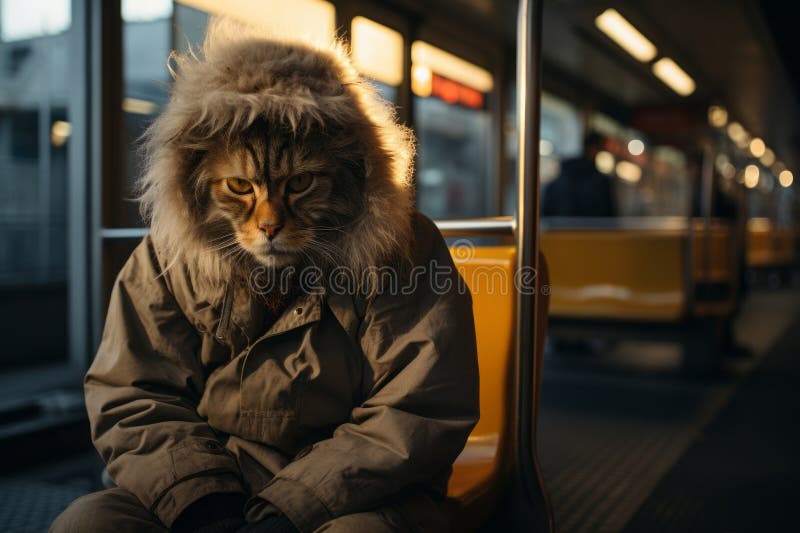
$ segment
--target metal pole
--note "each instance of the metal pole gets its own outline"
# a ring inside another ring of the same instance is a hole
[[[522,276],[536,272],[538,255],[538,235],[539,151],[541,61],[541,34],[542,0],[520,0],[518,16],[517,69],[518,164],[517,255],[517,275]],[[534,363],[536,331],[536,294],[529,291],[517,291],[516,332],[517,347],[515,380],[516,394],[515,476],[533,523],[531,529],[552,531],[553,527],[541,473],[537,463],[535,436],[537,410],[536,383],[540,380]]]

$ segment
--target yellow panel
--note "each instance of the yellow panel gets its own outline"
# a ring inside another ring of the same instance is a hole
[[[776,227],[769,219],[761,218],[756,218],[748,220],[747,231],[746,259],[748,267],[776,267],[790,265],[794,259],[794,238],[791,229]]]
[[[361,73],[373,79],[392,86],[399,86],[403,80],[403,37],[399,32],[364,17],[358,16],[353,19],[351,27],[351,38],[352,58],[355,65]]]
[[[502,452],[508,414],[508,393],[511,389],[515,296],[513,277],[515,262],[515,247],[481,247],[469,250],[465,255],[463,248],[453,252],[456,265],[472,293],[478,349],[480,380],[480,420],[470,436],[467,445],[456,461],[449,486],[448,495],[462,501],[470,499],[470,495],[484,491],[500,478],[503,468]]]
[[[685,233],[681,231],[611,230],[560,230],[544,230],[541,239],[541,248],[550,266],[551,285],[550,316],[563,317],[670,321],[680,318],[684,313],[686,304],[685,269]]]

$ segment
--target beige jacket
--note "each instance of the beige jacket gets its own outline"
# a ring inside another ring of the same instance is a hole
[[[449,252],[434,223],[418,213],[412,219],[411,253],[420,274],[413,291],[390,291],[368,298],[337,294],[301,294],[267,331],[264,327],[264,311],[245,288],[230,286],[220,294],[205,294],[197,283],[196,268],[189,262],[167,266],[151,236],[144,239],[119,274],[112,295],[101,346],[84,382],[93,441],[117,484],[131,492],[168,526],[187,505],[209,493],[239,491],[266,499],[285,513],[303,531],[311,531],[332,518],[375,508],[405,491],[428,490],[443,496],[450,469],[478,418],[478,373],[471,299],[452,263]]]

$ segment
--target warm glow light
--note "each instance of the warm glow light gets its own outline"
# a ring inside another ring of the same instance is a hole
[[[744,177],[744,183],[746,187],[751,189],[756,187],[758,185],[760,172],[758,167],[754,164],[750,164],[745,168]]]
[[[451,80],[465,85],[483,93],[489,93],[493,88],[493,78],[490,72],[441,49],[422,41],[416,41],[412,44],[411,51],[412,65],[423,65],[431,71]]]
[[[653,73],[675,92],[682,96],[688,96],[694,92],[696,87],[694,80],[674,61],[665,56],[652,65]]]
[[[723,106],[714,105],[709,107],[708,112],[708,120],[710,125],[716,128],[720,128],[724,127],[727,123],[728,119],[728,112]]]
[[[755,157],[759,158],[764,155],[766,150],[766,146],[764,142],[761,138],[755,137],[750,142],[749,146],[751,154]]]
[[[595,23],[598,28],[632,56],[642,62],[648,62],[655,58],[657,54],[657,50],[654,44],[642,34],[616,10],[609,8],[595,19]]]
[[[736,169],[734,165],[729,162],[725,162],[722,166],[720,171],[723,177],[727,179],[733,179],[736,174]]]
[[[732,122],[728,125],[727,130],[728,136],[736,143],[742,142],[743,140],[747,139],[748,135],[745,129],[737,122]]]
[[[783,170],[779,175],[779,182],[782,186],[786,188],[790,187],[793,183],[793,175],[791,171],[787,170]]]
[[[610,152],[606,151],[599,151],[595,157],[595,165],[598,171],[605,174],[612,174],[614,170],[615,165],[615,161],[614,157]]]
[[[554,151],[554,147],[551,141],[545,139],[541,139],[539,145],[540,155],[544,156],[548,156],[552,155]]]
[[[60,147],[64,145],[68,139],[71,133],[71,124],[68,122],[59,120],[54,122],[51,127],[51,144],[56,147]]]
[[[766,148],[765,153],[761,156],[760,160],[762,164],[768,167],[772,166],[775,161],[775,154],[772,149]]]
[[[216,0],[177,0],[178,2],[208,13],[226,15],[263,30],[269,36],[294,40],[307,40],[325,45],[335,40],[335,8],[330,2],[323,0],[227,0],[223,2]]]
[[[429,97],[432,92],[432,79],[433,77],[430,68],[422,65],[414,65],[411,72],[412,80],[411,88],[414,94],[421,97]]]
[[[403,38],[401,33],[362,16],[358,16],[353,19],[351,29],[351,45],[353,62],[360,72],[373,79],[391,86],[399,86],[403,80]]]
[[[133,98],[123,98],[122,107],[124,111],[131,114],[150,115],[155,113],[158,107],[154,102]]]
[[[639,181],[642,173],[641,169],[638,165],[624,160],[617,163],[616,168],[616,174],[621,179],[628,182],[635,183]]]
[[[637,139],[632,139],[628,144],[628,150],[632,155],[637,156],[643,153],[645,148],[644,144],[641,140]]]

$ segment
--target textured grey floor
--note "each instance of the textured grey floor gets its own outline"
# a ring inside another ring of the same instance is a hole
[[[759,358],[790,324],[800,301],[796,292],[778,293],[756,293],[748,301],[737,329],[741,341],[754,347],[757,357],[753,360],[732,365],[727,375],[710,381],[691,380],[678,376],[679,352],[673,347],[661,344],[625,343],[605,348],[602,359],[590,355],[552,356],[546,361],[539,433],[539,454],[554,509],[557,532],[620,532],[659,483],[700,435],[703,429],[726,404],[743,377],[759,363]]]
[[[101,488],[100,477],[102,466],[100,458],[93,450],[78,457],[52,464],[46,464],[38,468],[23,472],[0,480],[0,533],[45,533],[54,519],[75,499],[83,495]]]
[[[27,482],[23,481],[14,483],[0,482],[0,531],[12,533],[38,533],[46,531],[53,520],[70,502],[89,491],[89,487],[72,484],[60,484],[41,482]]]

